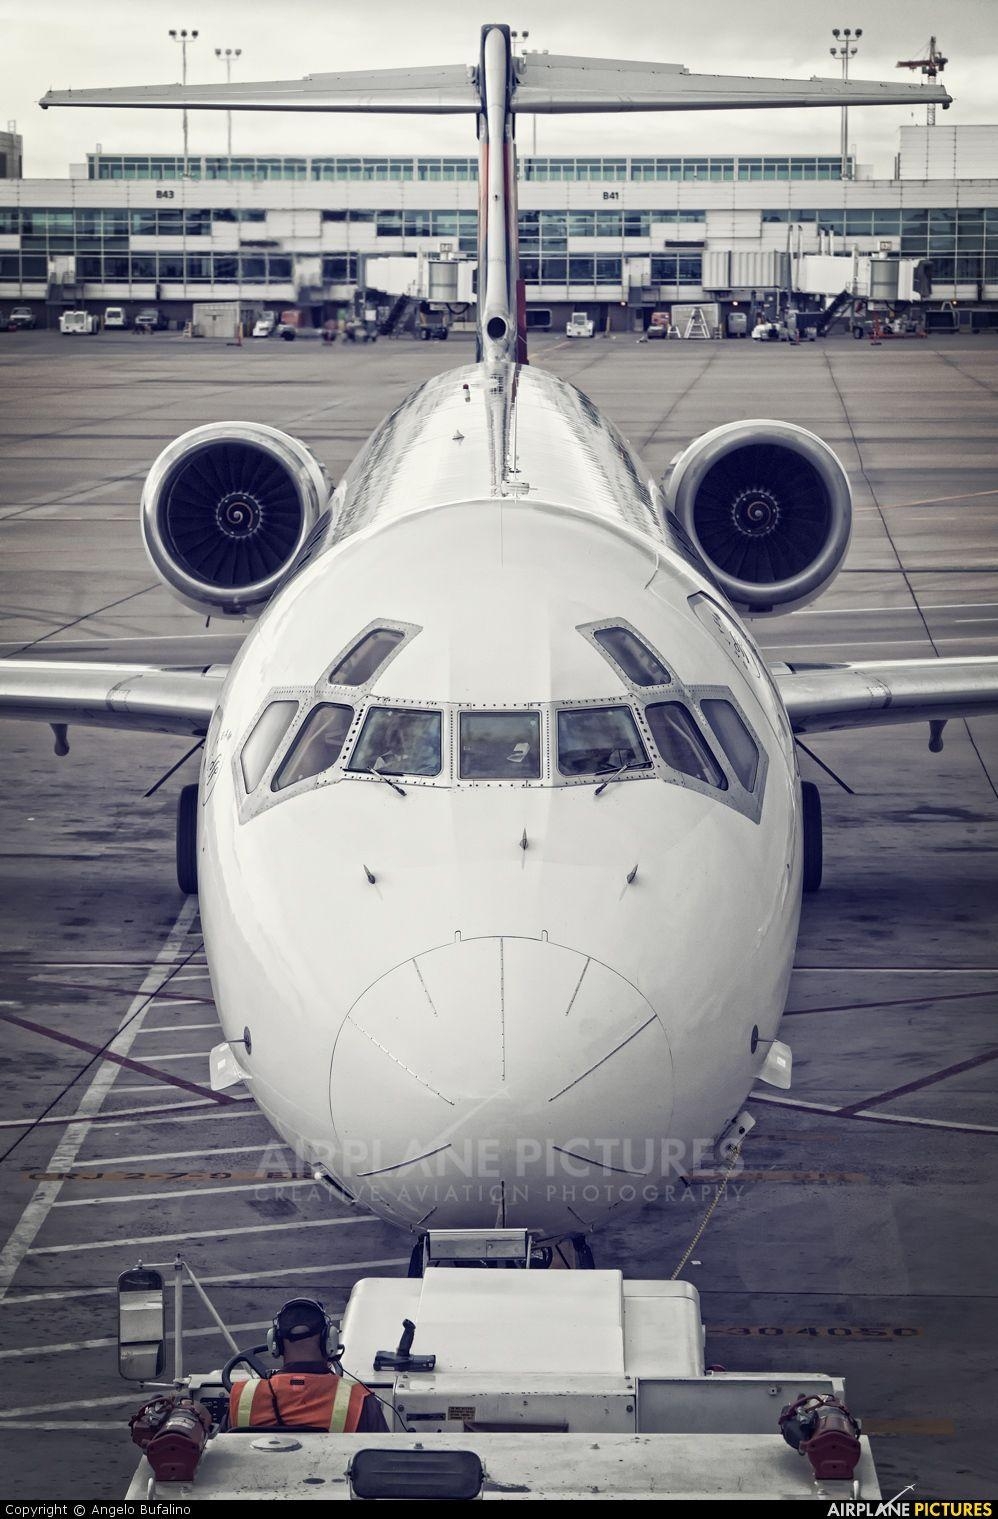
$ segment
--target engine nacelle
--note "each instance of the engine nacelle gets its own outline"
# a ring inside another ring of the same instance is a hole
[[[303,443],[276,429],[254,422],[226,422],[197,427],[175,440],[158,456],[144,484],[141,508],[142,537],[153,566],[178,598],[201,613],[243,615],[259,612],[278,587],[330,497],[331,485],[323,467]]]
[[[852,496],[847,476],[835,453],[816,435],[794,424],[758,418],[726,424],[698,437],[674,462],[665,487],[667,505],[710,568],[723,593],[742,612],[757,615],[790,609],[810,601],[831,581],[845,558],[851,536]]]

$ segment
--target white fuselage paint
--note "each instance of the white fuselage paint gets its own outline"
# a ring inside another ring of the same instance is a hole
[[[373,436],[337,490],[327,546],[277,594],[235,660],[206,749],[199,848],[201,914],[212,981],[227,1040],[251,1033],[251,1054],[234,1047],[258,1105],[293,1148],[384,1217],[411,1228],[522,1225],[550,1237],[594,1227],[692,1169],[741,1107],[777,1031],[791,971],[800,905],[800,827],[794,746],[780,701],[748,635],[724,609],[712,627],[689,598],[719,595],[677,552],[660,524],[658,492],[628,446],[582,394],[543,371],[481,364],[438,377],[408,399]],[[419,627],[373,683],[378,702],[491,707],[631,699],[620,676],[578,626],[618,617],[637,629],[687,687],[728,688],[767,754],[764,802],[758,820],[679,779],[634,771],[594,795],[596,784],[405,784],[405,797],[374,777],[337,775],[255,811],[242,783],[238,751],[267,701],[307,686],[319,695],[334,658],[379,618]]]

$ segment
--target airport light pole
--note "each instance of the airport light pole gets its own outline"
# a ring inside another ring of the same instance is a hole
[[[515,30],[511,30],[512,53],[515,55],[518,38],[524,45],[530,36],[529,30],[524,30],[519,32]],[[532,157],[536,157],[537,149],[537,118],[535,113],[532,117]]]
[[[832,28],[832,34],[836,41],[836,46],[830,48],[831,55],[841,60],[843,82],[848,83],[850,59],[856,56],[858,48],[855,44],[862,35],[862,29],[846,29]],[[848,151],[848,106],[844,104],[841,113],[841,161],[840,176],[843,181],[849,178]]]
[[[169,37],[181,45],[182,61],[182,85],[186,87],[187,79],[187,48],[188,42],[193,42],[199,35],[198,30],[176,29],[169,29]],[[183,172],[185,178],[189,176],[188,155],[188,113],[185,106],[182,112],[183,134]]]
[[[215,54],[217,58],[224,59],[226,71],[226,78],[227,86],[231,84],[231,69],[233,59],[241,56],[242,49],[220,48],[215,48]],[[226,112],[227,124],[227,154],[229,161],[230,177],[231,175],[232,141],[232,114],[230,110]]]

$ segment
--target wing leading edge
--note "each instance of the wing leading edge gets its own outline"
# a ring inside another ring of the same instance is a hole
[[[0,661],[0,717],[41,721],[53,724],[119,728],[197,736],[205,734],[218,701],[226,671],[219,669],[203,672],[168,670],[130,665],[92,664],[9,659]]]
[[[998,655],[805,667],[775,666],[772,671],[795,733],[804,733],[985,715],[998,712]]]

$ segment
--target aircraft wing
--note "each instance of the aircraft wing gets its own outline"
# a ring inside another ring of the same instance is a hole
[[[0,717],[43,721],[52,724],[118,728],[196,736],[205,734],[216,706],[226,672],[223,668],[208,671],[170,670],[146,666],[7,659],[0,661]]]
[[[865,726],[923,721],[936,721],[998,713],[998,656],[856,663],[824,666],[772,666],[772,671],[795,733],[807,733]]]

